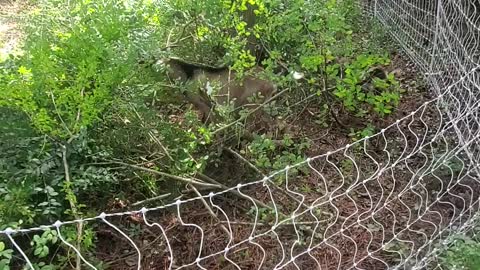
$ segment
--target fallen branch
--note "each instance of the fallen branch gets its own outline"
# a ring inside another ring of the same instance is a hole
[[[225,190],[229,188],[206,175],[199,173],[198,174],[199,176],[209,182],[215,184],[220,185],[220,188]],[[258,200],[254,198],[250,197],[248,198],[250,198],[257,204],[263,208],[267,208],[271,210],[273,210],[273,208]],[[244,195],[237,191],[236,190],[232,190],[231,192],[236,195],[240,197],[245,198],[246,195]]]
[[[268,177],[259,170],[256,166],[245,158],[240,154],[230,148],[223,148],[227,151],[232,154],[245,163],[251,168],[264,177]],[[300,200],[296,198],[292,195],[281,188],[275,185],[272,185],[273,188],[279,191],[285,195],[296,201],[297,203],[301,204],[307,208],[308,208],[308,206]]]
[[[301,222],[297,222],[291,223],[293,222],[287,222],[279,224],[277,225],[279,226],[283,226],[302,225],[315,225],[318,223],[327,223],[331,221],[331,219],[327,219],[325,220],[313,221]],[[274,224],[269,223],[257,222],[258,223],[248,222],[241,222],[229,221],[231,222],[222,221],[222,223],[226,223],[232,225],[248,225],[255,226],[253,225],[260,226],[268,226],[270,227]]]
[[[232,193],[243,198],[247,197],[255,202],[255,204],[260,206],[261,208],[265,208],[270,210],[271,211],[276,211],[273,208],[254,198],[246,195],[244,195],[239,192],[235,190],[232,190]],[[206,179],[206,181],[212,182],[221,185],[221,184],[216,181],[213,179],[205,175],[201,174],[199,174],[202,178]],[[278,217],[284,219],[286,219],[290,217],[286,215],[281,212],[277,208]],[[305,230],[313,234],[313,230],[306,228],[308,229],[302,229]],[[227,187],[223,185],[222,185],[222,189],[227,189]]]
[[[116,164],[136,169],[155,174],[169,178],[178,181],[188,184],[192,184],[200,186],[211,187],[222,188],[222,186],[217,184],[212,184],[206,183],[199,179],[193,178],[187,178],[179,176],[174,175],[167,173],[151,169],[135,165],[117,161],[111,161],[108,163],[112,164]]]
[[[150,198],[140,201],[136,202],[130,205],[135,206],[142,205],[142,204],[154,201],[156,200],[160,200],[168,197],[172,194],[170,193],[166,193],[168,194],[164,194]]]
[[[201,200],[204,205],[207,209],[209,213],[220,225],[223,230],[231,237],[231,232],[223,225],[221,220],[218,217],[213,211],[206,201],[203,197],[203,195],[193,186],[191,186],[194,191]]]
[[[226,150],[244,162],[264,177],[266,177],[266,175],[261,172],[257,167],[242,156],[238,153],[229,148],[226,149]],[[280,192],[285,195],[294,200],[298,203],[307,208],[309,208],[310,207],[303,202],[303,201],[296,198],[292,195],[286,191],[279,187],[275,185],[271,185],[272,187]],[[288,216],[280,212],[279,211],[279,216],[283,218],[288,218]],[[312,230],[308,228],[305,228],[301,230],[305,230],[313,234]],[[286,224],[284,225],[297,225],[300,223],[298,222],[294,223]]]

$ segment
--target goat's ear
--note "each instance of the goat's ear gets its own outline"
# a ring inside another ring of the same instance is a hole
[[[156,60],[152,65],[152,68],[157,72],[161,72],[166,70],[168,64],[166,59],[158,59],[160,60]]]

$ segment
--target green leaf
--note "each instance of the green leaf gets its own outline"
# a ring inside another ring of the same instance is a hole
[[[3,270],[10,270],[9,263],[11,262],[8,260],[2,259],[4,260],[0,260],[0,269]]]
[[[41,258],[45,257],[49,254],[49,250],[48,246],[43,246],[43,248],[40,255],[38,256]]]
[[[11,259],[13,255],[11,254],[13,254],[13,250],[7,250],[5,251],[4,251],[2,255],[3,255],[3,257],[9,260]]]

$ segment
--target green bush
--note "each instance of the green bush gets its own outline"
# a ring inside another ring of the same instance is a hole
[[[400,94],[399,84],[392,73],[386,74],[386,78],[375,77],[371,73],[371,69],[379,65],[389,65],[389,60],[388,56],[374,55],[360,55],[351,63],[346,64],[344,68],[346,74],[341,78],[337,78],[337,84],[334,93],[343,103],[346,108],[360,116],[364,116],[369,112],[369,108],[363,105],[368,105],[377,113],[382,116],[392,113],[393,109],[399,104]]]
[[[285,135],[282,140],[275,141],[265,135],[261,135],[256,137],[248,146],[247,151],[243,151],[242,153],[252,160],[253,164],[258,168],[268,172],[282,169],[289,165],[295,164],[303,161],[306,159],[305,150],[309,148],[310,144],[307,140],[295,141],[288,135]],[[296,175],[300,169],[300,171],[309,170],[304,166],[300,166],[297,168],[293,168],[289,171],[292,175]],[[283,184],[284,179],[284,175],[280,175],[276,180],[279,185]]]
[[[27,114],[36,128],[42,133],[59,138],[66,138],[76,135],[81,129],[92,125],[112,102],[117,90],[133,72],[143,42],[149,43],[143,39],[148,26],[142,14],[137,11],[138,4],[129,7],[116,1],[83,1],[77,0],[66,3],[53,1],[33,11],[25,29],[26,38],[23,57],[2,63],[5,70],[2,79],[4,94],[0,99],[0,105],[18,108]]]
[[[478,226],[474,228],[475,236],[470,236],[463,234],[454,234],[450,239],[452,244],[442,251],[438,256],[440,264],[447,269],[461,269],[476,270],[480,270],[480,238],[478,234]]]
[[[143,66],[138,64],[140,60],[169,55],[181,55],[188,59],[211,64],[230,63],[240,74],[255,63],[255,59],[244,46],[252,40],[261,45],[269,52],[264,64],[270,77],[280,69],[288,72],[301,71],[305,73],[305,81],[298,82],[288,75],[271,77],[281,87],[291,87],[293,100],[299,96],[294,91],[306,91],[321,94],[321,90],[334,88],[333,93],[348,110],[363,116],[370,109],[384,115],[392,112],[399,100],[398,84],[390,73],[386,79],[372,79],[373,90],[369,92],[360,86],[374,66],[389,64],[388,56],[372,54],[354,39],[363,32],[359,26],[360,14],[353,0],[331,0],[317,1],[297,0],[286,2],[275,0],[218,0],[198,1],[188,0],[121,2],[110,0],[97,1],[79,0],[67,2],[50,0],[37,2],[37,8],[33,10],[25,28],[26,42],[21,56],[12,56],[1,63],[0,86],[4,90],[0,100],[0,106],[9,108],[9,112],[19,112],[27,116],[21,121],[32,124],[31,135],[14,142],[18,149],[28,148],[27,153],[11,149],[1,158],[5,164],[2,170],[6,180],[2,184],[3,194],[16,194],[17,204],[4,204],[5,223],[20,221],[32,223],[39,214],[48,221],[62,216],[68,208],[80,203],[77,196],[84,197],[98,185],[107,183],[112,190],[118,191],[118,177],[131,177],[123,172],[119,174],[103,166],[87,165],[119,156],[133,160],[138,159],[138,152],[154,156],[158,161],[153,168],[179,175],[194,175],[204,169],[209,158],[213,153],[207,148],[213,139],[211,133],[216,127],[204,127],[190,110],[180,114],[181,96],[178,89],[167,87]],[[262,163],[262,155],[253,154],[253,159],[265,169],[277,169],[286,164],[298,161],[304,155],[300,153],[285,155],[274,164]],[[266,109],[277,116],[289,114],[291,110],[279,101]],[[63,146],[67,148],[72,181],[66,181],[62,156]],[[231,110],[218,106],[226,121],[233,121],[228,115]],[[172,121],[169,117],[171,113],[181,115],[182,121]],[[258,143],[254,141],[250,146],[252,153],[263,152],[255,150]],[[322,99],[322,107],[328,108],[333,105]],[[253,25],[249,16],[249,12],[255,15]],[[33,168],[23,166],[31,163]]]

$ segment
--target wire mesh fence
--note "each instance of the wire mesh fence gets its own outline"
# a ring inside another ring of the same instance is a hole
[[[56,231],[60,241],[74,252],[84,268],[97,269],[87,256],[62,235],[61,228],[96,223],[103,245],[126,250],[130,269],[431,269],[440,268],[436,255],[449,245],[450,236],[459,232],[468,232],[475,225],[478,214],[480,188],[479,169],[480,154],[479,150],[480,38],[480,1],[466,1],[442,0],[437,1],[377,0],[365,4],[365,8],[382,24],[424,75],[435,97],[377,133],[333,151],[312,157],[252,182],[245,179],[244,183],[221,191],[151,208],[111,214],[103,213],[95,217],[64,222],[28,229],[7,229],[0,232],[8,238],[27,268],[35,269],[24,251],[26,243],[16,240],[15,236],[52,230]],[[125,218],[139,226],[141,232],[149,232],[156,239],[145,244],[141,234],[126,233],[120,225]],[[114,231],[114,235],[102,235],[102,228]]]

